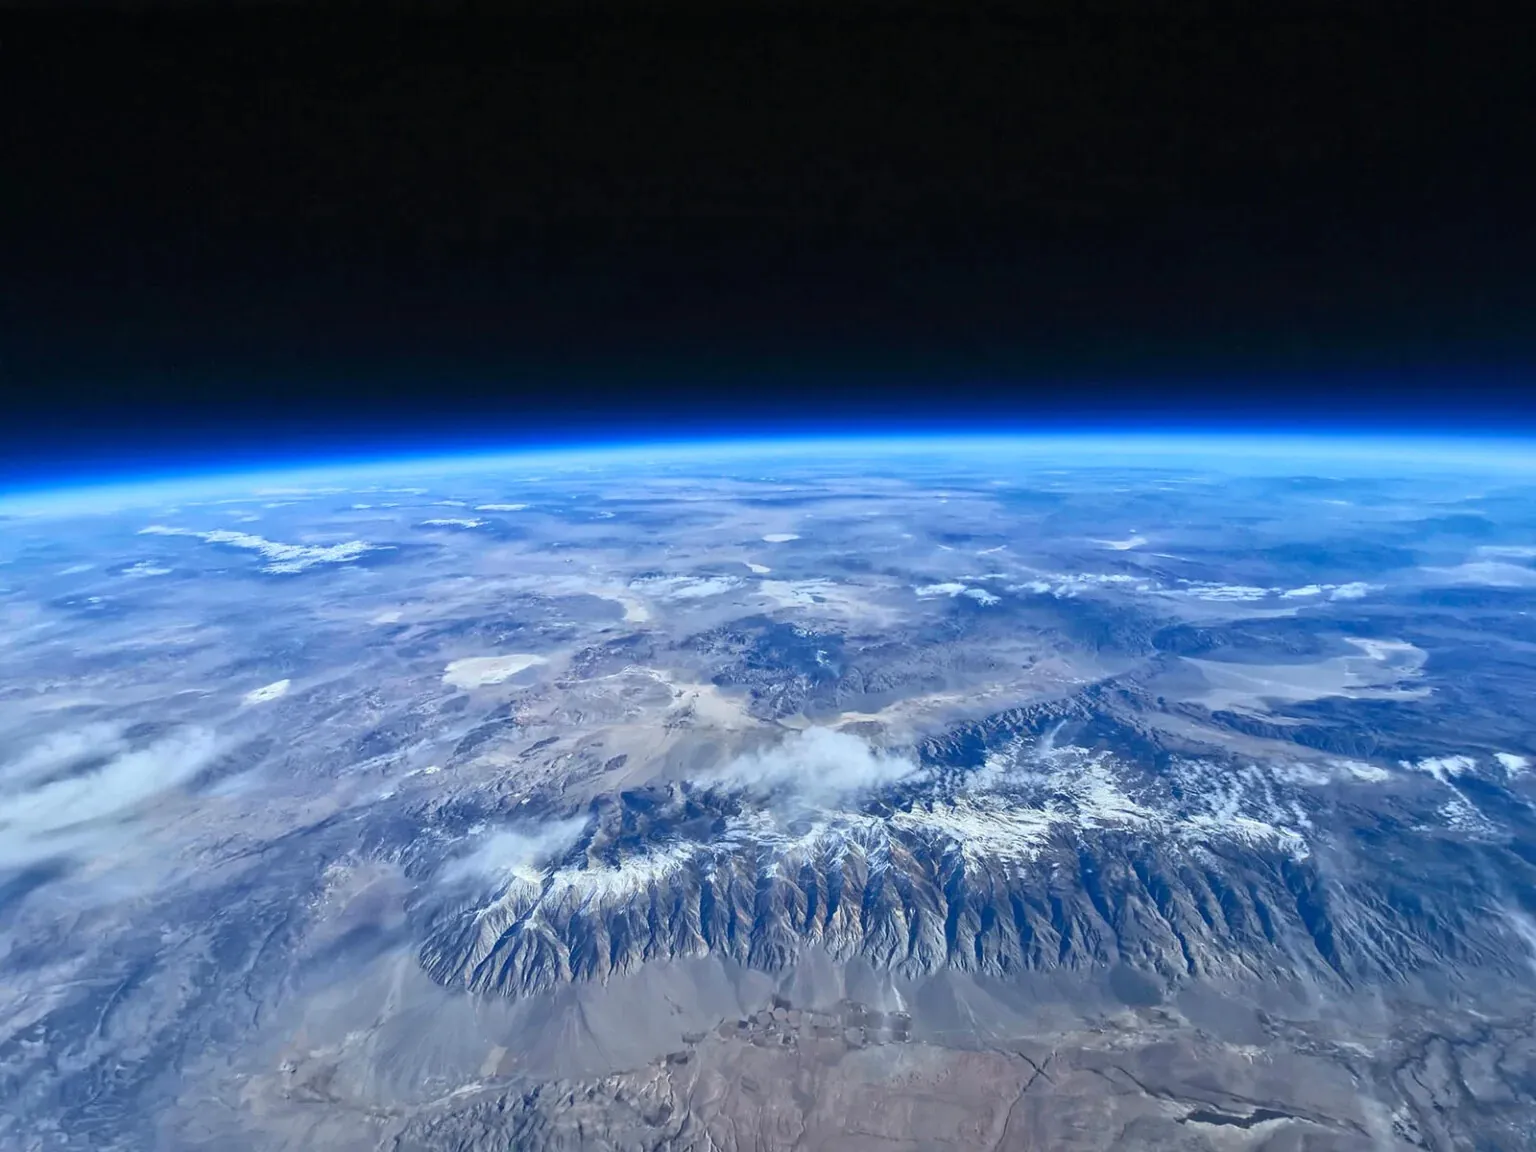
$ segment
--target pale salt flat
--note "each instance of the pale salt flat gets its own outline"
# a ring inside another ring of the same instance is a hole
[[[738,587],[740,582],[737,578],[726,576],[700,577],[679,576],[642,577],[631,581],[628,587],[633,591],[655,598],[671,600],[696,600],[724,594]]]
[[[547,663],[546,657],[532,654],[511,654],[503,656],[471,657],[452,661],[446,667],[441,681],[453,687],[472,688],[500,684],[528,668]]]
[[[248,705],[253,705],[271,701],[279,698],[286,694],[290,686],[291,681],[285,678],[259,688],[247,693],[243,698],[243,702]]]
[[[1404,684],[1418,676],[1428,656],[1424,651],[1405,641],[1345,638],[1361,655],[1344,655],[1306,664],[1253,664],[1186,657],[1183,662],[1199,670],[1207,687],[1187,698],[1213,711],[1230,710],[1267,713],[1269,701],[1296,703],[1337,695],[1362,699],[1414,699],[1429,695],[1428,687],[1408,687]]]

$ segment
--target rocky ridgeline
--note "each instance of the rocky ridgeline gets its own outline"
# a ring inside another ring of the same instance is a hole
[[[635,970],[649,961],[714,955],[769,972],[787,967],[809,947],[911,976],[948,968],[995,975],[1037,970],[1084,970],[1124,965],[1166,981],[1205,976],[1258,981],[1301,974],[1333,983],[1392,981],[1424,968],[1491,966],[1514,973],[1526,965],[1526,946],[1479,884],[1468,853],[1501,853],[1494,875],[1531,868],[1497,845],[1469,846],[1424,836],[1412,846],[1401,840],[1403,813],[1340,812],[1334,826],[1309,826],[1310,842],[1239,816],[1224,825],[1180,818],[1134,803],[1107,811],[1091,787],[1074,798],[1047,780],[1040,792],[952,793],[941,779],[848,815],[780,824],[727,795],[672,788],[631,794],[599,804],[584,838],[555,868],[502,881],[450,905],[429,908],[421,963],[441,983],[513,997]]]

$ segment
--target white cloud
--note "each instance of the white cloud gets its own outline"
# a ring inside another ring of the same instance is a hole
[[[1313,584],[1285,591],[1280,595],[1284,599],[1293,599],[1320,596],[1324,590],[1322,585]]]
[[[1188,586],[1182,593],[1197,599],[1218,602],[1249,602],[1263,599],[1277,590],[1271,588],[1229,584],[1205,581],[1180,581]]]
[[[928,598],[942,596],[954,597],[966,591],[966,585],[958,582],[946,582],[916,587],[915,591],[919,598]]]
[[[119,576],[129,578],[139,578],[152,577],[171,574],[172,569],[156,566],[147,561],[141,561],[119,572]]]
[[[1131,550],[1141,546],[1149,541],[1144,537],[1135,534],[1124,540],[1095,540],[1094,542],[1110,550],[1121,551]]]
[[[1337,600],[1350,600],[1362,598],[1372,592],[1379,591],[1381,587],[1361,582],[1352,582],[1336,586],[1326,586],[1332,588],[1330,599]]]
[[[524,510],[530,506],[524,503],[490,503],[475,506],[475,511],[494,512],[512,512]]]
[[[1001,598],[985,589],[975,588],[956,581],[916,587],[915,594],[922,599],[944,596],[952,598],[962,596],[972,599],[985,606],[994,605],[1001,602]]]
[[[1126,574],[1110,574],[1078,573],[1074,574],[1048,574],[1042,578],[1007,586],[1007,590],[1017,592],[1021,591],[1058,598],[1073,598],[1082,593],[1108,587],[1120,587],[1135,586],[1137,591],[1146,591],[1149,587],[1145,578]]]
[[[788,794],[816,805],[830,805],[912,776],[919,771],[918,764],[906,757],[878,750],[857,736],[824,728],[811,728],[795,733],[774,747],[740,756],[720,771],[716,778],[759,794]]]
[[[0,797],[0,866],[13,866],[59,854],[88,855],[101,844],[102,830],[89,828],[90,823],[122,815],[153,797],[188,781],[217,757],[221,745],[210,731],[190,727],[139,750],[127,751],[118,737],[109,734],[98,747],[92,743],[101,732],[95,728],[57,734],[21,757],[11,766],[18,778],[50,759],[58,769],[105,752],[109,757],[104,764],[91,770]]]
[[[475,518],[455,518],[446,517],[442,518],[432,518],[421,521],[421,526],[442,527],[453,527],[471,529],[484,525],[485,520]]]
[[[1421,570],[1432,584],[1463,585],[1476,585],[1511,588],[1536,586],[1536,570],[1516,564],[1494,561],[1471,561],[1453,567],[1443,568],[1425,568]]]
[[[92,756],[100,757],[114,755],[126,748],[119,728],[109,724],[90,724],[77,729],[65,730],[49,734],[17,756],[0,766],[0,782],[10,785],[24,785],[33,778],[52,774]]]
[[[1356,779],[1366,782],[1377,783],[1390,779],[1390,773],[1378,766],[1365,762],[1346,759],[1340,759],[1332,762],[1335,767],[1345,772]]]
[[[256,552],[268,560],[263,570],[270,573],[297,573],[318,565],[347,563],[356,560],[366,553],[391,547],[356,540],[326,546],[289,544],[271,541],[251,534],[227,530],[197,531],[160,525],[151,525],[140,530],[139,535],[182,536]]]
[[[1279,594],[1282,599],[1295,599],[1317,597],[1327,594],[1329,600],[1350,600],[1359,599],[1373,592],[1380,590],[1379,586],[1361,582],[1351,582],[1343,584],[1314,584],[1284,591]]]
[[[483,877],[501,880],[518,880],[537,881],[546,870],[578,841],[587,823],[582,817],[532,824],[524,824],[496,830],[487,834],[470,854],[448,863],[440,877],[449,882],[468,877]]]
[[[743,561],[744,565],[753,573],[759,575],[765,575],[771,573],[771,568],[767,566],[748,561]]]
[[[1477,549],[1477,554],[1490,557],[1520,559],[1529,559],[1536,558],[1536,546],[1500,545],[1498,546],[1484,546]]]
[[[772,543],[783,543],[792,541],[800,538],[799,534],[793,533],[771,533],[763,536],[762,538],[765,542]]]

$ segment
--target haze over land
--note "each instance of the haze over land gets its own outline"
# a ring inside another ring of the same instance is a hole
[[[1084,438],[688,447],[392,465],[13,498],[0,533],[0,1147],[640,1148],[861,1147],[1523,1148],[1536,1112],[1533,732],[1524,707],[1536,679],[1536,475],[1513,445],[1409,443]]]

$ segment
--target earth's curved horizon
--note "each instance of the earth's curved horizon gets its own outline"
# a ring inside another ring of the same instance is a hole
[[[1019,432],[1006,429],[395,453],[195,475],[164,470],[11,483],[0,510],[0,1148],[188,1148],[1523,1148],[1536,1128],[1536,724],[1536,441],[1512,436],[1255,430]]]

